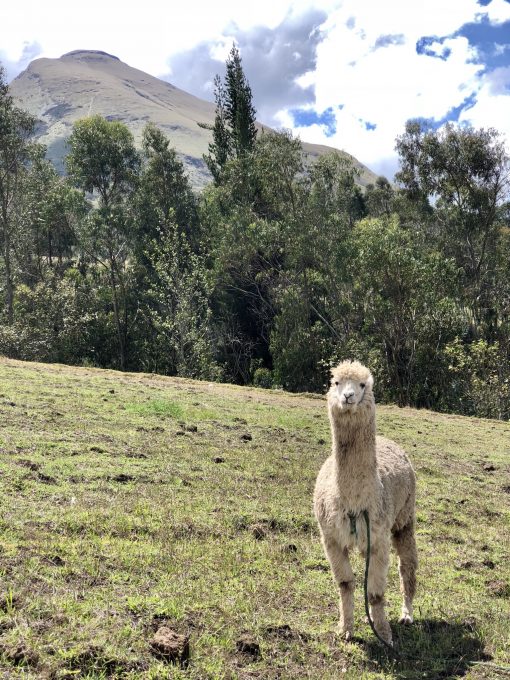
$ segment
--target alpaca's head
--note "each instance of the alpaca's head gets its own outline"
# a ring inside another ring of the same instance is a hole
[[[332,375],[330,388],[328,394],[328,400],[330,407],[334,407],[337,412],[348,414],[353,414],[362,410],[371,410],[374,405],[374,399],[372,390],[373,384],[373,378],[369,370],[358,361],[344,361],[332,370]]]

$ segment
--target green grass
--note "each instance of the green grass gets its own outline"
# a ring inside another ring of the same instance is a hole
[[[0,678],[20,678],[279,679],[487,678],[500,677],[494,665],[470,665],[473,660],[509,665],[510,533],[510,426],[506,423],[457,417],[394,407],[378,407],[378,432],[396,440],[409,452],[418,475],[418,541],[420,564],[415,626],[403,629],[397,624],[400,602],[395,564],[391,567],[387,594],[389,615],[400,650],[421,660],[396,661],[384,653],[364,621],[361,585],[363,565],[356,557],[356,642],[347,645],[336,636],[337,596],[319,541],[311,506],[314,478],[329,450],[330,434],[323,398],[135,374],[0,360]],[[150,641],[162,624],[190,637],[190,660],[187,668],[160,660],[151,652]],[[240,640],[247,636],[259,645],[259,656],[240,651]]]

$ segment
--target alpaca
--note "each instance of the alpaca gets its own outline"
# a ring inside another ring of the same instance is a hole
[[[390,538],[399,558],[399,572],[403,604],[400,622],[406,624],[413,623],[412,603],[416,586],[417,555],[414,532],[415,516],[415,473],[404,451],[393,442],[375,434],[375,402],[372,389],[373,378],[369,370],[358,362],[344,361],[332,371],[331,385],[327,397],[332,436],[332,454],[324,463],[317,477],[314,495],[314,509],[320,530],[322,544],[340,591],[340,634],[347,640],[352,639],[354,619],[354,577],[349,560],[349,551],[356,546],[366,556],[366,528],[362,512],[368,510],[371,532],[371,557],[368,578],[368,595],[371,617],[377,632],[388,644],[392,644],[391,629],[384,610],[384,596],[389,564]]]

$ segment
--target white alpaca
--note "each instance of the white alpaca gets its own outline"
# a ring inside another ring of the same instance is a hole
[[[314,509],[320,530],[322,543],[336,582],[340,590],[340,632],[347,640],[352,637],[354,621],[354,577],[349,560],[349,551],[356,546],[366,556],[366,529],[362,512],[368,510],[371,533],[371,552],[368,579],[368,593],[371,616],[378,634],[391,645],[392,641],[391,629],[383,609],[391,541],[398,554],[400,579],[403,601],[401,623],[413,622],[412,601],[415,593],[416,581],[417,556],[414,532],[415,508],[415,473],[404,451],[391,441],[375,435],[375,403],[372,390],[373,379],[369,370],[358,362],[347,361],[342,363],[332,371],[331,387],[328,393],[328,407],[332,436],[332,454],[324,463],[317,477],[314,496]]]

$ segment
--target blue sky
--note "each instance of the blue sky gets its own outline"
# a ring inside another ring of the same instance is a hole
[[[115,55],[127,63],[169,81],[198,96],[213,100],[213,76],[221,70],[233,40],[238,42],[260,120],[272,126],[289,128],[304,140],[343,148],[376,171],[391,177],[397,166],[394,145],[408,118],[423,118],[436,127],[450,120],[461,125],[497,128],[510,143],[510,0],[387,0],[378,3],[373,0],[258,0],[257,4],[226,0],[220,3],[190,0],[182,4],[145,0],[142,13],[139,2],[125,0],[120,11],[118,3],[101,0],[90,0],[77,16],[74,3],[62,0],[28,0],[0,9],[0,59],[11,79],[38,56],[56,57],[75,49],[99,49]]]

